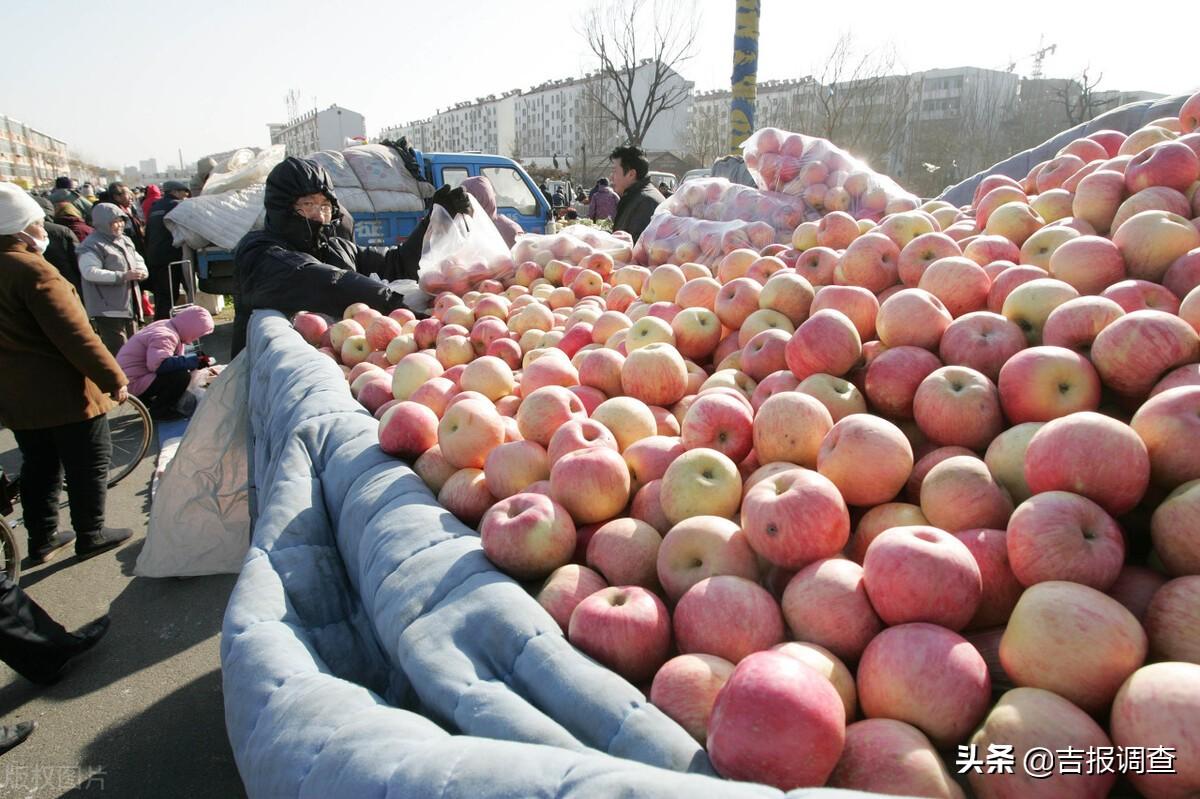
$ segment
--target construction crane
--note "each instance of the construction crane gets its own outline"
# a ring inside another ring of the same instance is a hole
[[[1054,53],[1057,48],[1056,44],[1044,45],[1044,35],[1039,40],[1039,49],[1020,59],[1029,58],[1033,58],[1033,68],[1030,77],[1033,79],[1041,79],[1043,76],[1043,64],[1046,56]],[[1019,60],[1014,60],[1009,62],[1008,66],[1006,71],[1010,73],[1014,72]]]

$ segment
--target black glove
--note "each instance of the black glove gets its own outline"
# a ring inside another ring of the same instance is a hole
[[[439,205],[446,209],[452,216],[460,214],[472,215],[472,208],[467,193],[461,188],[454,188],[444,185],[433,194],[432,201],[434,205]]]
[[[213,359],[209,356],[205,354],[201,353],[197,357],[199,368],[206,368],[212,365]]]

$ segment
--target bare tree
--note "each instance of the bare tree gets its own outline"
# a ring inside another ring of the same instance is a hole
[[[1079,76],[1063,82],[1063,86],[1055,92],[1061,102],[1070,127],[1093,119],[1098,111],[1104,110],[1107,103],[1097,96],[1096,90],[1103,78],[1102,72],[1093,80],[1089,78],[1089,68],[1084,68]]]
[[[677,68],[694,55],[699,22],[694,0],[608,0],[594,6],[584,15],[581,33],[599,65],[597,78],[587,83],[586,91],[610,119],[616,122],[629,144],[640,145],[655,121],[661,114],[684,103],[690,95],[689,86],[678,75]]]
[[[890,47],[859,53],[850,34],[842,34],[827,58],[814,71],[815,80],[810,86],[811,107],[814,114],[813,132],[852,152],[878,164],[895,155],[897,145],[903,140],[905,127],[903,123],[918,96],[915,79],[910,75],[898,74],[894,48]]]
[[[727,153],[729,137],[729,100],[728,93],[717,94],[718,102],[706,102],[698,98],[694,101],[685,141],[687,154],[704,165],[711,165],[714,160]]]

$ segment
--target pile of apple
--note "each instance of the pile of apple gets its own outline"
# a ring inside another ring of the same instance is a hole
[[[1013,747],[1014,774],[974,770],[965,778],[979,797],[1105,796],[1118,780],[1112,772],[1025,776],[1021,758],[1032,748],[1171,747],[1171,773],[1127,775],[1147,798],[1200,793],[1200,218],[1198,94],[1178,119],[1161,120],[1127,137],[1105,131],[1073,144],[1022,182],[990,177],[966,209],[934,203],[869,222],[836,212],[794,231],[795,265],[755,249],[734,250],[712,268],[696,263],[618,267],[604,255],[520,265],[513,283],[437,297],[429,320],[350,307],[339,323],[300,313],[295,328],[343,367],[357,400],[378,417],[381,449],[409,461],[447,509],[480,532],[483,551],[499,568],[525,582],[575,646],[648,691],[651,701],[704,744],[721,775],[786,788],[823,785],[922,796],[963,796],[950,771],[960,745]]]
[[[633,261],[654,267],[666,264],[696,263],[711,267],[717,266],[724,257],[737,250],[751,249],[757,252],[768,246],[777,245],[779,250],[787,249],[785,244],[791,240],[791,232],[781,233],[767,221],[714,221],[677,216],[667,213],[655,213],[633,249]]]
[[[806,219],[812,220],[832,211],[849,212],[854,218],[878,220],[886,214],[917,208],[918,201],[916,197],[900,188],[893,180],[872,170],[865,164],[824,139],[767,127],[759,130],[743,144],[746,165],[761,190],[800,198]]]

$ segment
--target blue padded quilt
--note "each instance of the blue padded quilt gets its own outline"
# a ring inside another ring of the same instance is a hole
[[[278,313],[256,311],[249,330],[250,404],[256,513],[253,539],[224,619],[221,650],[227,731],[249,797],[458,798],[781,797],[779,790],[717,779],[702,748],[633,686],[571,647],[553,620],[519,584],[494,569],[483,555],[477,535],[447,512],[406,464],[383,454],[377,446],[376,421],[350,397],[339,369],[305,343]],[[788,796],[866,796],[821,789],[793,791]]]
[[[1151,121],[1165,117],[1176,116],[1188,96],[1181,96],[1131,103],[1103,114],[1093,119],[1062,132],[1034,148],[1020,152],[944,190],[936,199],[947,201],[956,206],[968,205],[971,201],[976,187],[983,178],[989,175],[1005,175],[1021,181],[1032,167],[1041,162],[1055,157],[1059,150],[1070,142],[1101,130],[1115,130],[1129,134]]]

